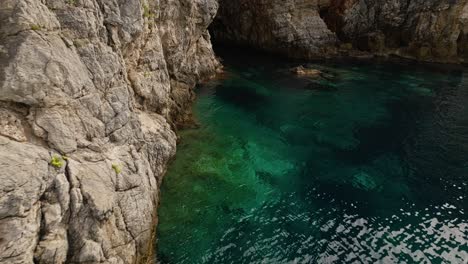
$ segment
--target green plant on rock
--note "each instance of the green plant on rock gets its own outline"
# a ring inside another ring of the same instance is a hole
[[[112,164],[112,168],[115,172],[116,174],[120,174],[122,170],[121,170],[120,166],[116,164]]]
[[[50,162],[50,166],[51,165],[57,168],[61,168],[63,165],[63,159],[58,156],[53,156]]]
[[[41,30],[42,27],[40,25],[34,24],[32,25],[31,26],[31,30],[32,30],[36,31]]]
[[[76,5],[76,0],[66,0],[66,3],[70,5]]]
[[[143,17],[145,18],[149,18],[154,16],[151,11],[148,5],[143,5]]]

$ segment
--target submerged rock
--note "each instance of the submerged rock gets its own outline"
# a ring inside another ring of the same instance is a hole
[[[291,69],[291,72],[299,76],[316,77],[320,77],[322,74],[323,73],[319,70],[311,68],[307,68],[301,65],[302,66],[298,66]]]
[[[356,188],[358,188],[364,190],[369,191],[373,190],[377,188],[377,184],[376,183],[370,175],[363,171],[361,171],[353,175],[352,185]]]
[[[294,67],[290,69],[290,72],[298,76],[307,80],[307,84],[303,88],[308,90],[323,91],[336,91],[337,87],[335,83],[336,79],[335,74],[317,69],[312,66],[307,66],[299,65],[301,66]]]
[[[330,92],[337,91],[338,89],[336,86],[327,82],[317,82],[311,81],[305,88],[305,89],[310,90],[322,91],[326,91]]]

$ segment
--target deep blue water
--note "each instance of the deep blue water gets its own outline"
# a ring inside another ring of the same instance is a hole
[[[223,54],[226,73],[222,78],[200,86],[194,109],[200,128],[182,131],[177,157],[170,167],[162,187],[158,232],[158,259],[163,263],[379,263],[468,263],[468,218],[466,214],[468,183],[468,70],[448,66],[430,66],[399,62],[321,62],[308,65],[326,72],[326,78],[318,79],[301,78],[290,73],[288,69],[300,63],[250,54],[244,55],[228,52]]]

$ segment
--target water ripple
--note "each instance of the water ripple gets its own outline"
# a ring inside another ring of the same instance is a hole
[[[467,70],[425,69],[403,64],[366,65],[320,64],[314,66],[335,76],[334,80],[305,80],[288,74],[286,62],[255,61],[250,65],[251,58],[240,61],[236,58],[230,64],[231,77],[201,86],[195,111],[201,125],[199,129],[183,131],[177,157],[169,169],[163,185],[158,230],[158,261],[164,263],[468,263],[468,219],[466,215],[468,187],[468,76]],[[304,88],[313,87],[333,87],[325,91]]]

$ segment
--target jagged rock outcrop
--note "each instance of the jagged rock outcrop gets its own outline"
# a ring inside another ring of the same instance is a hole
[[[328,29],[326,24],[319,15],[320,9],[329,4],[328,1],[320,0],[220,0],[220,9],[216,18],[211,27],[214,39],[220,42],[225,42],[251,46],[256,48],[285,54],[294,57],[321,57],[328,54],[334,54],[336,51],[336,37],[334,33]]]
[[[1,0],[0,8],[0,263],[135,263],[143,260],[151,249],[156,218],[155,209],[158,202],[158,189],[168,161],[175,154],[176,144],[175,126],[190,119],[190,104],[193,97],[192,87],[198,82],[213,75],[220,65],[213,54],[207,28],[215,15],[218,6],[215,0]]]
[[[433,1],[421,0],[280,0],[220,0],[220,10],[211,28],[215,41],[244,44],[257,48],[282,53],[292,57],[311,58],[333,56],[350,56],[374,54],[383,56],[396,55],[423,61],[452,62],[464,62],[468,60],[468,0],[437,0]]]
[[[467,39],[468,25],[468,0],[436,0],[432,1],[422,0],[334,0],[328,9],[322,10],[322,15],[329,26],[337,35],[340,40],[345,43],[351,43],[357,49],[378,54],[392,54],[424,61],[455,62],[462,62],[468,59],[467,52],[468,43]]]

